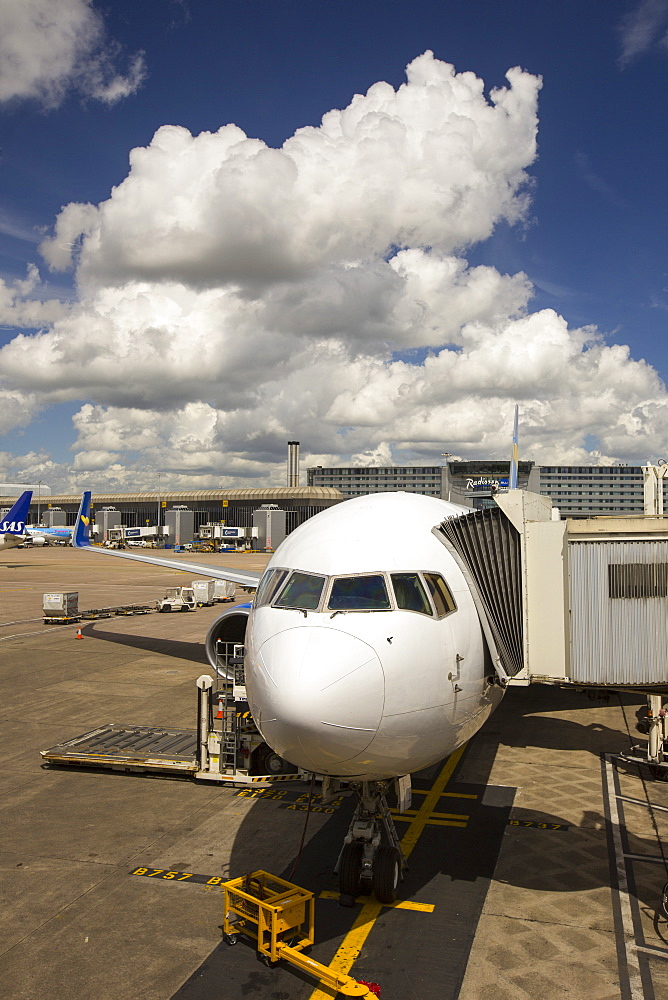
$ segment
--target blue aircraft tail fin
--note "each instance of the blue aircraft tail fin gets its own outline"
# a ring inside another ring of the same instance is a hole
[[[32,490],[26,490],[22,494],[5,516],[0,524],[0,532],[15,535],[24,535],[28,511],[32,496]]]
[[[84,491],[81,501],[74,528],[72,534],[71,544],[75,547],[83,547],[90,546],[89,533],[91,498],[91,491]]]

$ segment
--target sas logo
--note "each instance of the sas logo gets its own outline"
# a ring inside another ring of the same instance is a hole
[[[25,528],[25,521],[5,521],[7,520],[1,522],[0,527],[0,532],[11,533],[23,533]]]

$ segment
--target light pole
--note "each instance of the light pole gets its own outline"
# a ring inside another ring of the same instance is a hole
[[[38,480],[38,499],[37,522],[38,526],[41,522],[41,486],[43,481]]]
[[[162,473],[158,472],[157,474],[158,482],[158,500],[157,523],[157,536],[159,537],[161,533],[160,531],[161,517],[161,483]]]

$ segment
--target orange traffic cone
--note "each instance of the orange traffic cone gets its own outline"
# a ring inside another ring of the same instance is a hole
[[[82,639],[83,637],[82,633],[81,628],[78,628],[77,633],[75,637],[77,639]]]

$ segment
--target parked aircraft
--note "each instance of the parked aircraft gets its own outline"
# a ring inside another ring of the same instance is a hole
[[[32,495],[32,490],[24,491],[0,523],[0,549],[16,547],[25,541],[25,524]]]
[[[26,527],[25,531],[27,536],[27,540],[34,546],[39,546],[55,544],[69,544],[71,540],[73,529],[72,527],[59,526],[57,527],[36,526],[34,527]]]
[[[213,624],[206,639],[207,655],[215,667],[217,640],[245,642],[246,689],[253,720],[267,743],[286,759],[331,781],[343,780],[358,792],[358,804],[339,862],[341,892],[354,896],[371,885],[379,898],[391,900],[404,863],[384,797],[394,781],[405,806],[411,773],[445,758],[477,732],[500,701],[505,690],[496,677],[470,590],[456,561],[431,530],[445,519],[467,513],[467,509],[440,499],[407,493],[380,493],[349,500],[316,515],[291,533],[274,553],[258,585],[259,574],[173,559],[90,547],[84,525],[77,523],[72,544],[98,553],[230,580],[257,590],[252,608],[228,608]],[[390,844],[381,844],[380,812]]]

